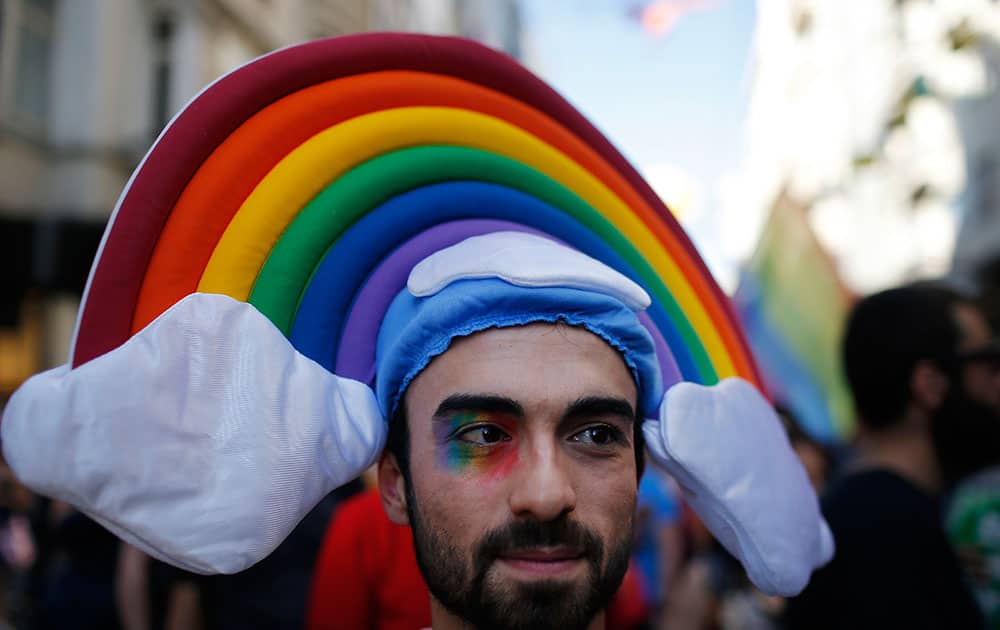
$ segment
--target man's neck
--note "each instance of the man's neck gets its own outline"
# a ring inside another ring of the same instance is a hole
[[[454,615],[432,596],[431,599],[432,630],[475,630],[475,628],[460,618]],[[605,615],[603,611],[596,616],[588,626],[586,630],[605,630]]]
[[[940,467],[929,428],[929,421],[917,412],[911,412],[902,422],[890,428],[874,431],[862,431],[857,442],[859,452],[858,463],[859,468],[882,468],[887,469],[901,476],[931,495],[939,494],[942,484]]]

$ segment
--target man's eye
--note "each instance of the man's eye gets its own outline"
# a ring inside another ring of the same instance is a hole
[[[496,426],[488,425],[478,425],[464,430],[457,434],[456,438],[460,441],[472,444],[481,445],[491,445],[510,440],[510,436]]]
[[[606,425],[596,425],[587,428],[573,435],[571,439],[588,444],[600,445],[601,446],[614,444],[620,441],[622,438],[620,431],[613,427]]]

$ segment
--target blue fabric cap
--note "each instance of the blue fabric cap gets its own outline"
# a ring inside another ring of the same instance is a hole
[[[598,292],[562,287],[529,288],[516,286],[495,278],[456,281],[433,295],[419,299],[404,289],[398,294],[389,308],[378,334],[376,364],[376,395],[383,414],[389,420],[410,383],[434,358],[447,350],[453,339],[487,329],[523,325],[535,322],[559,322],[584,327],[600,337],[621,353],[637,384],[640,411],[644,417],[654,417],[663,394],[661,377],[653,340],[634,312],[617,299]]]

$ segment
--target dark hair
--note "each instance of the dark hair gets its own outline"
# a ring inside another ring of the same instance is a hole
[[[407,488],[411,488],[409,445],[409,433],[404,400],[400,400],[397,408],[390,420],[387,435],[386,450],[393,455],[402,474]]]
[[[775,411],[781,422],[788,436],[789,440],[793,445],[800,442],[804,442],[819,448],[823,447],[815,440],[802,428],[801,423],[798,417],[789,406],[781,402],[775,402],[773,406]]]
[[[407,417],[405,410],[405,401],[401,400],[390,421],[385,449],[394,456],[404,479],[407,489],[411,489],[410,464],[409,433]],[[644,454],[645,446],[644,435],[641,428],[642,419],[637,417],[633,428],[634,438],[634,447],[637,469],[637,477],[641,477],[644,469],[645,459]]]
[[[876,430],[889,427],[900,421],[911,398],[910,382],[915,365],[922,360],[930,360],[946,371],[962,335],[955,317],[955,306],[969,301],[955,291],[940,285],[920,283],[887,290],[868,296],[857,303],[848,318],[843,344],[843,362],[847,381],[852,392],[860,424]]]
[[[773,407],[787,434],[789,441],[793,448],[800,445],[805,445],[811,448],[822,457],[825,469],[824,474],[827,478],[836,465],[836,452],[829,447],[813,438],[803,427],[799,418],[788,405],[781,402],[776,402]]]

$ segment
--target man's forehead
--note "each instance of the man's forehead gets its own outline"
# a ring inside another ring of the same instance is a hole
[[[453,354],[475,354],[487,348],[501,354],[509,353],[515,355],[526,347],[530,348],[539,343],[551,346],[558,346],[569,344],[578,347],[582,352],[603,354],[608,351],[618,354],[604,339],[581,326],[576,326],[558,322],[534,322],[522,325],[490,328],[465,336],[455,338],[450,346],[442,355]]]
[[[536,373],[552,373],[570,366],[585,370],[593,369],[603,372],[619,365],[623,371],[629,371],[620,353],[609,345],[604,339],[582,327],[556,323],[536,322],[531,324],[483,330],[468,336],[456,338],[445,352],[435,360],[464,369],[454,374],[454,378],[475,376],[482,372],[491,373],[500,368],[516,368]]]
[[[435,407],[450,396],[473,394],[507,398],[527,408],[543,402],[552,407],[569,405],[578,399],[589,397],[625,398],[634,408],[637,393],[635,382],[621,355],[600,337],[583,328],[556,323],[533,323],[528,325],[488,329],[453,341],[448,350],[433,359],[426,369],[414,379],[405,397],[411,402],[415,397],[421,408]]]

